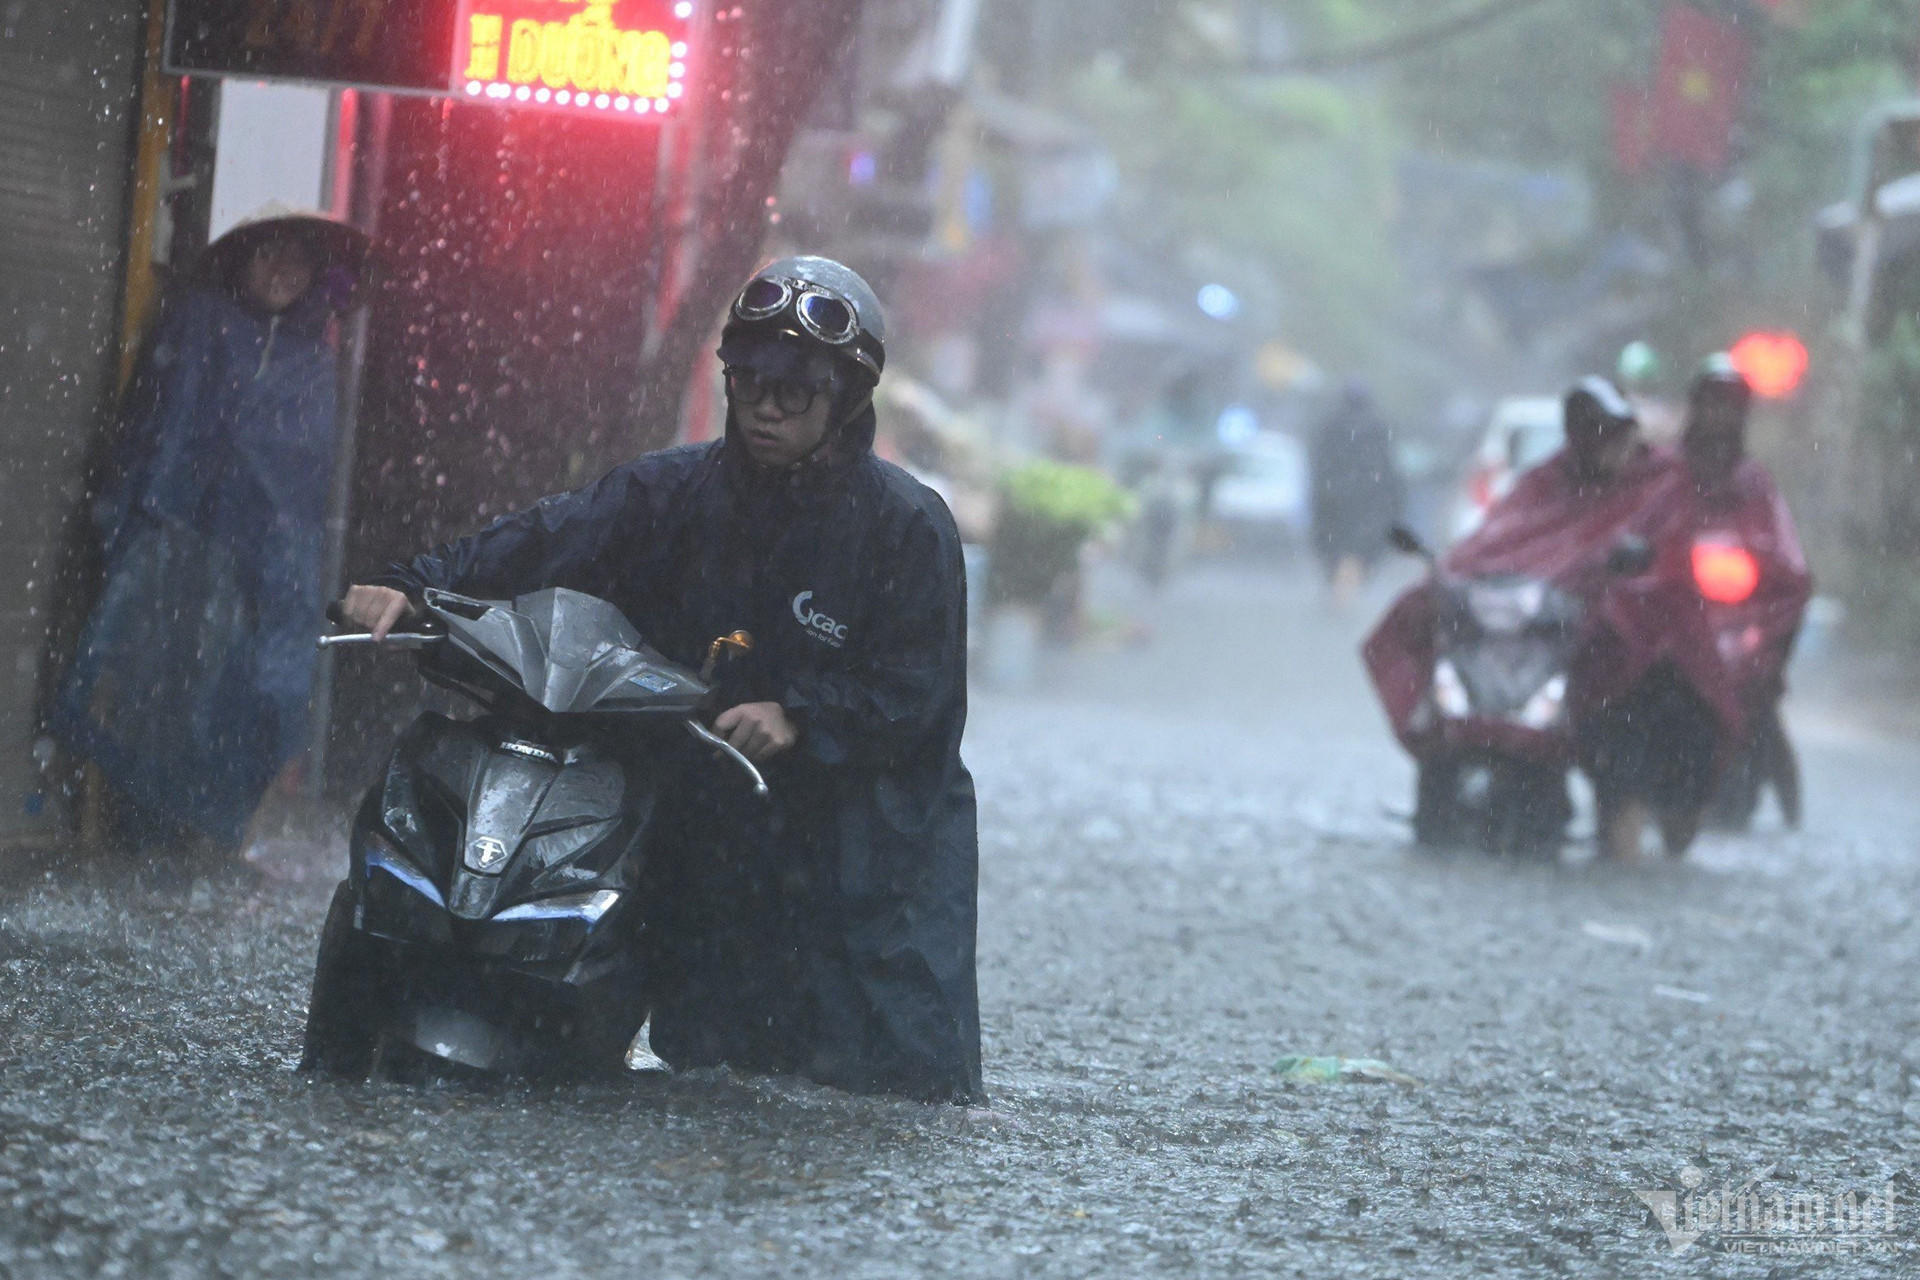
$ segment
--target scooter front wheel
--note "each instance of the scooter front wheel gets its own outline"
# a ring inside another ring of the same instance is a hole
[[[1460,761],[1450,757],[1442,757],[1418,762],[1413,830],[1414,843],[1422,848],[1437,849],[1456,846],[1466,841],[1465,819],[1459,797]]]
[[[335,890],[322,932],[308,1012],[301,1070],[341,1076],[363,1077],[370,1071],[383,1026],[386,1002],[376,945],[353,926],[353,894],[344,879]]]

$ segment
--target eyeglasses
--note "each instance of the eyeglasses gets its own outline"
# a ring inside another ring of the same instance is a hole
[[[779,315],[791,307],[795,319],[806,332],[817,340],[832,346],[843,346],[853,341],[859,333],[859,321],[851,305],[841,298],[813,284],[761,276],[749,282],[735,301],[732,310],[737,319],[752,322],[763,321]]]
[[[781,412],[788,415],[798,415],[806,412],[825,388],[804,382],[767,379],[750,368],[734,366],[723,370],[733,398],[743,405],[758,405],[771,394]]]

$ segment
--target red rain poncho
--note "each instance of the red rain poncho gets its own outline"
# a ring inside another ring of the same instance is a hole
[[[1658,548],[1683,525],[1682,505],[1690,497],[1685,469],[1673,454],[1641,447],[1614,478],[1598,486],[1577,483],[1564,449],[1523,475],[1512,491],[1490,511],[1483,526],[1444,555],[1441,568],[1448,576],[1472,578],[1511,574],[1543,579],[1583,600],[1588,613],[1571,674],[1568,705],[1576,726],[1583,715],[1626,693],[1658,661],[1671,660],[1716,711],[1724,739],[1737,729],[1740,717],[1689,576],[1675,576],[1678,554],[1659,551],[1654,571],[1631,579],[1610,573],[1605,562],[1623,537],[1645,537]],[[1434,668],[1435,603],[1431,582],[1421,582],[1402,594],[1364,644],[1363,657],[1399,740],[1415,755],[1428,754],[1437,743],[1435,734],[1477,731],[1446,720],[1420,728],[1416,713],[1428,695]],[[1564,734],[1537,733],[1506,724],[1477,726],[1489,744],[1571,759],[1574,743]]]
[[[1778,698],[1784,689],[1784,669],[1812,591],[1812,581],[1790,512],[1765,466],[1751,459],[1743,461],[1724,484],[1704,492],[1687,477],[1674,501],[1663,505],[1655,539],[1662,556],[1662,578],[1721,577],[1723,597],[1746,597],[1712,600],[1713,584],[1696,582],[1694,605],[1712,632],[1741,707],[1749,713]]]

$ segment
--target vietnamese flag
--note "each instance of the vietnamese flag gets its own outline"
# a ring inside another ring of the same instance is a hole
[[[1651,143],[1655,153],[1715,175],[1729,164],[1733,131],[1739,117],[1750,50],[1748,39],[1733,22],[1685,4],[1670,4],[1663,18],[1660,59],[1653,90]]]

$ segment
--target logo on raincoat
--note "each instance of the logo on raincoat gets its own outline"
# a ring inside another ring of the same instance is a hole
[[[792,603],[792,610],[795,618],[812,637],[835,648],[842,647],[847,640],[848,626],[812,609],[811,603],[814,593],[811,589],[797,594]]]

